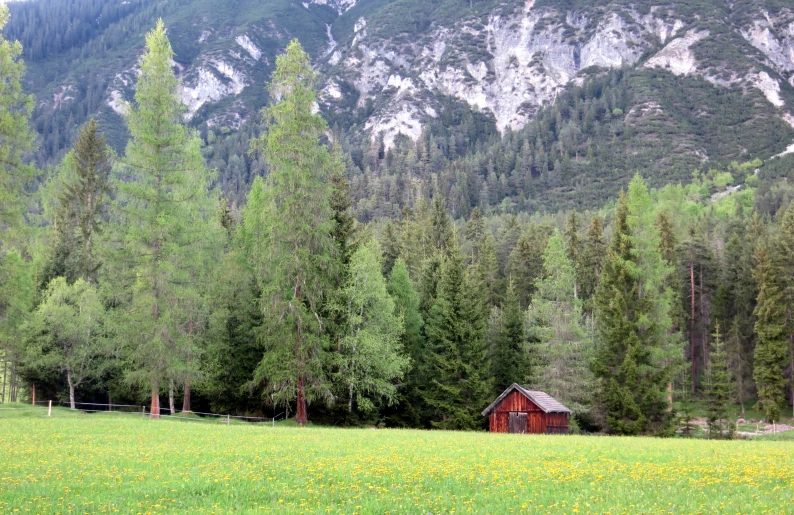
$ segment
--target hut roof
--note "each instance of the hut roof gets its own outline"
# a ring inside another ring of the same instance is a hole
[[[482,416],[487,416],[511,393],[516,391],[525,396],[546,413],[573,413],[570,409],[549,395],[544,392],[528,390],[515,383],[509,387],[490,405],[482,412]]]

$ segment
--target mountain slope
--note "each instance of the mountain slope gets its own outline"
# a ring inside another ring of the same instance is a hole
[[[230,196],[241,198],[262,165],[243,155],[258,110],[268,102],[265,85],[275,58],[291,38],[300,38],[324,76],[319,105],[334,129],[344,134],[354,165],[351,176],[379,173],[358,181],[395,181],[406,172],[365,161],[370,139],[384,151],[400,145],[400,134],[429,146],[429,133],[446,163],[471,153],[466,186],[453,179],[447,190],[477,190],[466,195],[471,206],[482,202],[481,185],[512,175],[526,177],[500,194],[488,193],[488,207],[510,198],[519,205],[553,208],[573,202],[591,202],[620,186],[636,170],[645,171],[654,185],[687,178],[692,170],[794,152],[794,7],[780,0],[693,1],[675,0],[303,0],[131,0],[36,0],[12,6],[10,34],[26,46],[30,88],[39,98],[34,124],[42,137],[41,164],[59,157],[71,143],[76,127],[89,116],[99,116],[118,150],[126,138],[120,116],[133,93],[136,60],[144,35],[158,17],[164,17],[177,55],[175,65],[182,76],[186,117],[212,144],[208,154]],[[438,171],[408,175],[423,194],[438,186],[432,177],[451,166],[439,162]],[[511,146],[513,154],[527,153],[517,172],[492,155]]]

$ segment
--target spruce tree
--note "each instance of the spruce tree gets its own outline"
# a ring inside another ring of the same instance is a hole
[[[734,391],[728,367],[728,357],[719,326],[717,325],[713,338],[709,367],[706,383],[706,396],[708,400],[707,415],[707,422],[710,438],[733,438],[734,427],[728,416],[728,408],[733,398]]]
[[[72,151],[64,161],[64,166],[68,168],[63,173],[73,176],[73,180],[64,184],[64,191],[58,198],[53,227],[54,235],[48,261],[42,274],[42,285],[46,285],[54,277],[61,276],[66,277],[70,284],[80,278],[96,284],[100,263],[95,250],[96,238],[102,227],[107,195],[110,193],[109,176],[112,164],[111,152],[95,120],[91,119],[81,129]]]
[[[640,262],[629,225],[628,197],[622,193],[617,207],[612,239],[604,264],[595,301],[595,315],[597,323],[598,344],[593,370],[600,383],[598,401],[605,417],[605,422],[610,431],[617,434],[632,435],[647,433],[663,434],[669,431],[671,419],[664,393],[668,383],[669,367],[656,360],[659,346],[659,332],[653,317],[654,296],[652,291],[641,292]]]
[[[297,402],[296,419],[300,425],[307,422],[307,403],[317,400],[330,401],[332,394],[325,368],[328,349],[328,338],[320,317],[324,305],[332,296],[334,274],[343,272],[335,269],[337,247],[332,236],[335,226],[331,199],[333,191],[327,181],[332,172],[342,166],[342,160],[319,142],[328,128],[322,117],[313,112],[315,75],[309,57],[296,39],[278,58],[270,87],[271,97],[278,101],[265,110],[267,131],[254,145],[262,153],[271,170],[259,190],[261,209],[248,211],[247,226],[257,233],[251,256],[262,293],[263,312],[267,318],[265,339],[266,350],[256,375],[257,381],[266,382],[274,403],[284,405]]]
[[[789,388],[792,406],[794,406],[794,203],[785,211],[780,222],[774,243],[774,251],[772,255],[772,263],[779,278],[783,305],[786,311],[786,335],[789,358]]]
[[[765,414],[766,420],[771,423],[780,420],[780,408],[784,399],[785,379],[782,372],[788,361],[786,333],[786,312],[777,271],[772,263],[764,245],[758,247],[756,255],[757,267],[755,273],[755,279],[759,289],[757,303],[754,314],[756,318],[755,329],[758,339],[754,355],[754,370],[753,375],[757,387],[759,403]]]
[[[594,351],[592,323],[583,314],[582,301],[575,296],[575,268],[569,257],[562,235],[556,231],[545,250],[543,276],[537,282],[537,292],[526,313],[527,334],[534,343],[532,347],[532,387],[546,392],[563,402],[578,415],[584,415],[590,410],[595,382],[591,369]]]
[[[477,278],[467,278],[461,257],[454,252],[444,259],[441,270],[437,296],[426,324],[428,351],[425,376],[428,381],[423,390],[423,397],[430,410],[430,419],[433,427],[445,429],[474,429],[483,427],[484,420],[480,413],[487,405],[492,392],[492,388],[488,376],[488,364],[484,345],[485,327],[485,300]]]
[[[582,264],[580,272],[580,283],[581,297],[585,303],[585,307],[589,310],[591,306],[592,299],[596,291],[604,257],[606,252],[606,245],[604,241],[603,228],[601,220],[597,217],[593,217],[583,247]]]
[[[531,375],[528,363],[524,332],[523,319],[516,290],[513,282],[509,281],[506,295],[502,307],[502,314],[500,328],[490,350],[492,374],[496,396],[500,394],[513,383],[526,384]]]

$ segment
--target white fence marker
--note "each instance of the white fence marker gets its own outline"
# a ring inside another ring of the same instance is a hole
[[[52,413],[52,402],[50,399],[48,407],[48,417],[51,417]]]

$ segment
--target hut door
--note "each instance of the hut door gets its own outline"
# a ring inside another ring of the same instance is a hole
[[[509,412],[509,433],[518,434],[526,434],[528,425],[528,418],[527,413],[513,412]]]

